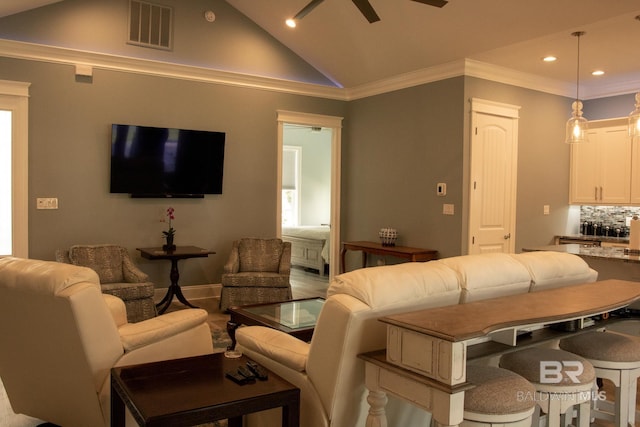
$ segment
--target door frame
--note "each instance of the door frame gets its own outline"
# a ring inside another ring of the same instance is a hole
[[[331,128],[332,132],[331,147],[331,199],[330,222],[330,251],[329,278],[330,282],[338,272],[340,252],[340,213],[341,163],[341,133],[343,117],[331,116],[282,110],[277,110],[277,148],[276,223],[276,235],[281,238],[282,234],[281,216],[282,212],[282,165],[284,138],[284,123],[318,127]]]

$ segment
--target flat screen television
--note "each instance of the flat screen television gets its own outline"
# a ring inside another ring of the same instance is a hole
[[[117,124],[113,124],[111,136],[111,160],[110,193],[127,193],[134,197],[203,197],[207,194],[222,194],[225,139],[225,132],[220,132]]]

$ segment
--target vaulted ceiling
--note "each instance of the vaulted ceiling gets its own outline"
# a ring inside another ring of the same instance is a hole
[[[369,0],[380,18],[379,22],[369,23],[351,0],[324,0],[300,21],[294,30],[284,25],[284,20],[297,14],[311,0],[281,0],[275,1],[225,0],[342,88],[355,88],[412,78],[420,74],[446,75],[448,69],[464,62],[467,74],[473,75],[475,69],[503,76],[505,81],[536,81],[535,85],[559,87],[568,96],[575,95],[577,64],[577,38],[570,35],[574,31],[586,31],[580,39],[580,85],[581,99],[640,91],[640,3],[636,0],[545,0],[525,1],[503,0],[450,0],[442,9],[410,0]],[[0,17],[57,1],[50,0],[3,0],[0,4]],[[552,63],[544,63],[541,58],[552,54],[559,59]],[[605,70],[604,76],[594,77],[590,73],[597,69]]]

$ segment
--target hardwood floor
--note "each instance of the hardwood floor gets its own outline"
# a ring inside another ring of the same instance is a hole
[[[322,277],[314,270],[306,270],[303,268],[294,266],[291,270],[290,280],[292,289],[293,298],[296,299],[318,297],[326,298],[326,293],[328,288],[329,282],[327,273]]]

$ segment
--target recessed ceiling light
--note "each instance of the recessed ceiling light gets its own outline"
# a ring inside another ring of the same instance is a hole
[[[605,74],[606,73],[602,70],[594,70],[591,74],[594,76],[601,76]]]
[[[557,57],[553,56],[547,56],[542,59],[545,62],[553,62],[557,60]]]
[[[291,18],[290,18],[285,21],[285,22],[287,26],[291,28],[295,28],[296,27],[296,23],[295,19]]]

